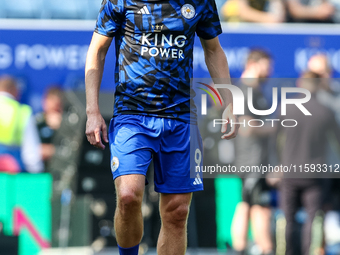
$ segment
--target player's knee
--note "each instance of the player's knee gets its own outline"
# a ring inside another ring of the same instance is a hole
[[[176,227],[183,228],[186,224],[189,212],[189,206],[186,204],[175,204],[177,205],[172,205],[167,208],[164,213],[162,219],[164,224],[168,224],[172,225]]]
[[[122,214],[126,215],[127,214],[134,212],[139,208],[141,207],[142,199],[140,195],[132,190],[125,190],[120,192],[119,191],[118,200],[118,208]]]

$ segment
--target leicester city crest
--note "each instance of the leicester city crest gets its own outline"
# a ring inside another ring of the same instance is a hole
[[[184,4],[181,9],[181,14],[187,19],[192,19],[195,15],[195,8],[190,4]]]
[[[117,157],[113,157],[111,161],[111,171],[113,172],[117,170],[119,166],[119,161]]]

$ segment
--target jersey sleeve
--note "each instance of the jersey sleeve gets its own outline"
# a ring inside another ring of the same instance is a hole
[[[206,1],[206,5],[205,7],[201,18],[197,25],[196,30],[197,35],[203,39],[209,40],[214,38],[220,34],[222,33],[222,31],[216,5],[215,0],[208,0]]]
[[[101,8],[97,19],[95,31],[97,33],[106,36],[111,37],[115,36],[116,33],[119,29],[123,20],[124,5],[123,0],[103,0]]]

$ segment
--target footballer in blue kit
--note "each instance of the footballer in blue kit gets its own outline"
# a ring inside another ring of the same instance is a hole
[[[193,92],[190,83],[193,71],[193,48],[195,35],[199,35],[204,50],[207,65],[212,78],[230,81],[229,72],[226,57],[219,43],[217,36],[222,32],[214,0],[194,0],[188,1],[176,0],[103,0],[86,61],[86,76],[87,118],[86,134],[90,143],[99,148],[105,148],[102,139],[110,144],[111,158],[111,169],[117,193],[117,209],[115,215],[115,231],[120,254],[137,255],[143,231],[143,225],[141,213],[141,205],[145,183],[145,176],[150,163],[153,159],[155,171],[154,178],[156,192],[160,192],[160,211],[162,222],[157,248],[158,254],[184,254],[186,249],[186,224],[192,193],[203,189],[203,183],[199,173],[192,179],[190,175],[190,167],[202,165],[203,151],[202,142],[197,125],[197,111],[192,98]],[[116,52],[114,113],[108,130],[98,108],[98,95],[107,51],[114,38]],[[232,112],[232,99],[229,91],[220,91],[226,106],[223,119],[236,119]],[[236,136],[237,130],[235,126],[227,134],[227,125],[222,125],[223,138],[230,139]]]

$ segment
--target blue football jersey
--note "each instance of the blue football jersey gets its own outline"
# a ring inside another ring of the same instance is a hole
[[[104,0],[98,18],[95,31],[99,34],[110,37],[114,37],[116,49],[115,83],[116,87],[115,93],[114,116],[121,114],[136,114],[179,119],[188,123],[196,117],[196,110],[191,97],[191,89],[190,82],[193,72],[193,48],[195,34],[204,39],[213,39],[222,32],[221,27],[214,0]]]

